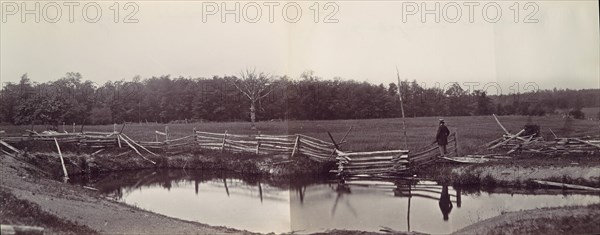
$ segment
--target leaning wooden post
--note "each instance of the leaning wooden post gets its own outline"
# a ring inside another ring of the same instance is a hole
[[[456,157],[459,157],[458,150],[458,128],[456,128],[455,133],[455,143],[454,141],[455,149],[455,153]]]
[[[123,122],[122,128],[120,129],[119,133],[120,135],[123,131],[126,125],[126,122]]]
[[[292,152],[291,157],[295,157],[293,156],[295,155],[297,151],[299,151],[300,136],[297,133],[296,136],[294,147]]]
[[[227,133],[227,129],[224,133],[222,141],[221,152],[224,152],[225,148],[225,144]]]
[[[338,145],[329,131],[327,131],[328,134],[332,142],[335,147],[335,149],[340,150],[339,145]]]
[[[165,126],[165,141],[168,141],[169,137],[168,128],[168,126]]]
[[[198,141],[197,140],[196,128],[194,126],[193,130],[193,134],[194,142]]]
[[[54,138],[55,143],[58,151],[61,162],[62,167],[64,175],[64,179],[69,179],[68,176],[68,174],[65,166],[63,157],[58,142],[56,138]]]
[[[164,148],[165,153],[169,151],[169,132],[168,134],[169,129],[168,126],[165,126],[164,135],[165,135]]]
[[[114,123],[113,126],[113,133],[116,133],[116,123]]]
[[[401,86],[401,82],[398,69],[396,66],[397,73],[398,85],[398,91],[400,104],[401,108],[402,120],[402,126],[404,134],[404,146],[406,150],[408,150],[407,139],[405,119],[405,115],[403,105],[402,95],[400,91]]]
[[[118,147],[121,148],[122,148],[122,146],[120,138],[119,139],[120,134],[116,136],[118,137],[115,139],[117,139]]]

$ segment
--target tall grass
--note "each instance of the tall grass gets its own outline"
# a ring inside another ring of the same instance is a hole
[[[338,143],[349,128],[354,127],[346,139],[347,143],[341,146],[343,150],[360,151],[397,149],[404,149],[404,137],[402,131],[402,120],[398,118],[391,119],[334,120],[316,121],[259,122],[256,128],[263,134],[303,134],[315,137],[326,141],[330,141],[327,131],[331,132]],[[464,154],[473,153],[480,149],[482,145],[501,136],[504,132],[497,124],[492,116],[468,116],[464,117],[444,117],[451,132],[458,130],[459,153]],[[551,128],[558,136],[563,137],[589,135],[600,135],[600,128],[597,121],[587,120],[566,120],[556,116],[542,117],[514,116],[502,116],[498,118],[508,130],[515,133],[522,129],[525,124],[530,123],[540,125],[543,137],[547,139],[554,139],[548,128]],[[123,132],[135,140],[149,141],[155,139],[154,130],[163,131],[167,125],[172,139],[193,134],[193,127],[200,131],[223,133],[226,129],[231,134],[255,134],[257,130],[250,130],[250,123],[246,122],[208,122],[206,123],[182,124],[131,124],[126,125]],[[416,150],[434,141],[438,123],[438,117],[406,118],[406,124],[409,150]],[[7,135],[19,135],[32,126],[0,126],[0,130],[5,130]],[[113,132],[113,125],[104,125],[100,126],[85,126],[83,131],[100,131]],[[39,132],[44,130],[44,126],[35,126],[34,129]],[[72,126],[66,126],[66,130],[71,132]],[[117,131],[121,130],[121,125],[117,125]],[[159,140],[164,140],[164,137],[159,136]],[[58,131],[63,131],[61,126]],[[79,131],[79,126],[75,129]]]

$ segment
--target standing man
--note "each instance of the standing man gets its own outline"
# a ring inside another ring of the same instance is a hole
[[[439,122],[439,126],[437,131],[436,140],[440,150],[441,156],[444,157],[447,153],[446,147],[448,143],[448,137],[450,133],[448,128],[445,125],[444,119],[440,119]]]

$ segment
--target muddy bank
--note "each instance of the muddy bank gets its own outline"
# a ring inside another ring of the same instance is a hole
[[[61,219],[57,216],[42,210],[39,205],[25,200],[19,199],[13,195],[4,187],[0,187],[0,224],[17,225],[26,225],[44,228],[44,234],[96,234],[96,232],[87,226],[66,220]]]
[[[156,156],[148,155],[145,160],[132,151],[120,152],[105,152],[99,154],[79,154],[72,152],[63,153],[65,163],[68,174],[95,174],[119,171],[146,169],[181,169],[204,170],[237,172],[241,174],[269,176],[280,178],[287,178],[297,176],[315,176],[328,174],[329,169],[335,165],[332,163],[320,163],[309,160],[301,155],[291,159],[286,155],[267,156],[250,154],[238,154],[214,152],[197,152],[174,154],[160,154]],[[63,173],[59,155],[54,152],[39,152],[37,153],[28,153],[18,158],[51,173],[56,178],[62,177]],[[155,162],[154,164],[147,160]]]
[[[507,213],[477,223],[458,230],[454,234],[549,234],[597,234],[600,230],[600,204],[596,204],[589,206],[580,206],[538,209]]]
[[[0,160],[2,183],[1,189],[3,201],[12,201],[29,208],[25,209],[24,214],[16,215],[15,207],[0,211],[4,222],[25,225],[33,225],[44,226],[51,233],[74,233],[79,234],[94,231],[105,234],[121,234],[125,233],[148,234],[248,234],[248,232],[222,227],[216,227],[194,222],[190,222],[171,218],[122,204],[106,198],[95,191],[63,183],[49,179],[49,175],[31,164],[20,161],[10,157],[4,157]],[[31,221],[45,221],[45,224],[38,224]],[[45,220],[49,218],[54,220]]]
[[[493,187],[500,186],[522,188],[537,188],[541,187],[532,180],[542,180],[563,183],[581,185],[600,188],[600,156],[571,156],[555,157],[533,156],[517,156],[509,159],[503,159],[482,164],[455,164],[449,163],[439,164],[434,167],[422,169],[416,173],[420,178],[425,178],[433,180],[443,184],[449,184],[457,186],[478,187]]]
[[[324,163],[314,162],[302,156],[297,156],[291,159],[286,155],[266,156],[262,155],[222,153],[217,151],[194,151],[189,153],[171,154],[162,154],[154,156],[148,154],[147,158],[157,164],[153,164],[142,158],[132,151],[118,152],[105,151],[99,154],[78,154],[74,152],[63,153],[68,174],[98,174],[119,171],[146,169],[185,169],[235,172],[240,174],[258,176],[280,180],[302,177],[314,177],[333,176],[328,171],[336,166],[334,162]],[[482,164],[471,164],[439,163],[434,166],[417,169],[411,174],[423,179],[432,180],[442,184],[472,187],[491,187],[500,186],[522,188],[540,188],[532,180],[543,180],[570,184],[574,184],[600,188],[600,156],[572,156],[554,157],[532,156],[516,156],[510,159],[502,159]],[[29,153],[19,158],[51,174],[53,178],[58,179],[63,176],[59,155],[54,152],[40,152],[38,153]]]

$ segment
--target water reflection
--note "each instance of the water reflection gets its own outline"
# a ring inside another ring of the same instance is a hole
[[[333,229],[344,229],[377,231],[383,226],[402,231],[414,231],[430,233],[448,233],[482,220],[501,214],[502,212],[553,206],[578,205],[594,203],[600,203],[599,195],[565,194],[556,194],[556,191],[529,191],[499,188],[494,191],[467,190],[425,181],[396,180],[390,181],[316,179],[296,178],[292,180],[255,177],[219,172],[211,172],[172,170],[170,171],[143,171],[74,179],[75,183],[95,187],[105,194],[121,201],[168,216],[215,225],[219,225],[259,232],[289,232],[310,233]]]
[[[440,195],[439,203],[438,203],[443,216],[443,221],[448,221],[449,215],[453,207],[452,203],[450,199],[450,195],[448,192],[448,186],[444,185],[442,189],[442,191]]]

